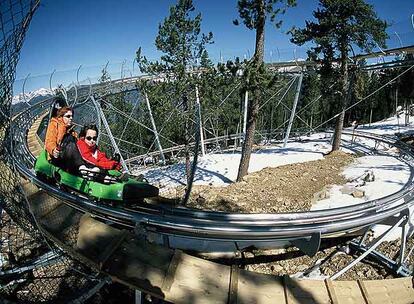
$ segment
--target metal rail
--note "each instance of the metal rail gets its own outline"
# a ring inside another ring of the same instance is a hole
[[[37,179],[31,165],[34,156],[28,158],[24,156],[27,152],[27,142],[17,140],[25,137],[25,126],[27,130],[36,116],[44,109],[47,102],[43,102],[26,110],[14,118],[13,123],[19,128],[12,128],[13,136],[20,144],[13,151],[13,156],[19,173],[36,185],[71,206],[128,227],[140,227],[147,231],[154,231],[162,234],[208,240],[229,241],[250,241],[255,242],[299,239],[308,238],[315,234],[320,234],[322,238],[357,230],[382,221],[401,212],[414,204],[412,191],[414,186],[412,175],[407,184],[399,191],[386,197],[357,205],[325,210],[305,212],[272,214],[240,214],[206,211],[199,211],[183,208],[168,208],[150,205],[138,208],[134,211],[123,208],[107,206],[72,193],[64,192],[55,186],[49,185]],[[355,132],[354,135],[399,148],[401,159],[413,168],[414,154],[411,148],[388,137],[359,132]],[[349,131],[343,134],[353,135]]]

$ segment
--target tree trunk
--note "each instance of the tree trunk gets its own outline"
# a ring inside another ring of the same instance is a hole
[[[248,171],[254,138],[254,135],[256,127],[256,123],[259,110],[259,101],[261,90],[260,92],[259,84],[255,82],[256,87],[253,91],[252,101],[248,107],[248,116],[246,130],[246,134],[242,149],[242,153],[238,172],[237,181],[241,181],[244,176],[247,175]],[[263,63],[264,51],[264,40],[265,18],[265,11],[264,0],[261,0],[258,8],[258,12],[256,32],[256,39],[255,52],[253,60],[253,69],[257,69],[255,74],[259,73],[260,68]]]
[[[345,109],[343,109],[336,121],[334,137],[334,140],[332,146],[332,151],[336,151],[339,150],[341,141],[341,138],[344,120],[345,114]]]
[[[183,105],[184,109],[184,113],[187,113],[184,116],[185,121],[184,122],[184,134],[185,150],[184,148],[185,154],[185,166],[186,170],[187,186],[190,181],[191,171],[190,150],[189,144],[190,140],[189,127],[189,120],[187,116],[189,107],[187,95],[185,93],[183,97],[184,100]]]
[[[256,123],[259,109],[258,102],[253,102],[249,103],[248,110],[248,118],[246,130],[246,134],[244,142],[242,148],[242,154],[238,172],[237,181],[241,181],[244,176],[247,175],[248,171],[254,138],[255,128],[256,130]],[[257,94],[255,90],[255,95]],[[256,101],[258,100],[255,98]]]
[[[369,127],[371,127],[372,119],[373,109],[371,106],[370,110],[369,123]]]
[[[351,87],[348,83],[348,74],[347,51],[346,53],[347,47],[342,47],[341,58],[341,69],[340,67],[342,78],[342,84],[340,100],[341,108],[341,112],[336,121],[333,144],[331,152],[339,150],[341,142],[341,138],[344,120],[346,107],[348,98],[350,94]]]

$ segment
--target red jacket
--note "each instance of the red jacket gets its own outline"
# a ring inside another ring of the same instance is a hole
[[[77,141],[77,145],[81,155],[84,160],[89,163],[102,169],[110,170],[111,169],[119,169],[120,165],[117,161],[113,160],[107,158],[105,153],[101,152],[96,145],[92,147],[88,146],[83,137]]]

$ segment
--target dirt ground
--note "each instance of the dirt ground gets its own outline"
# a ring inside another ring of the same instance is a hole
[[[346,242],[334,244],[336,241],[326,241],[322,245],[322,249],[313,257],[308,257],[295,248],[280,249],[263,251],[259,250],[248,251],[243,253],[244,258],[241,260],[242,268],[256,272],[281,276],[286,275],[297,275],[303,273],[310,276],[329,277],[342,269],[361,254],[353,250],[348,251]],[[364,259],[338,278],[338,280],[354,280],[361,279],[366,280],[387,279],[395,277],[393,272],[371,259]],[[376,250],[393,259],[399,254],[400,244],[400,240],[396,240],[391,242],[383,242]],[[414,247],[414,239],[410,239],[407,245],[408,249]],[[413,266],[414,258],[412,254],[406,263]]]
[[[354,156],[339,151],[330,154],[319,160],[293,164],[272,168],[268,167],[245,176],[241,182],[231,184],[226,187],[200,186],[201,185],[194,186],[187,207],[205,210],[209,210],[244,213],[274,213],[285,212],[306,211],[310,210],[314,196],[326,186],[334,184],[344,184],[348,181],[341,175],[344,167],[350,164],[355,160]]]

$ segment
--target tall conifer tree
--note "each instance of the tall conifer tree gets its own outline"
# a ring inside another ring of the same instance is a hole
[[[292,28],[292,42],[301,45],[307,42],[312,42],[316,45],[308,52],[312,60],[321,60],[322,64],[320,71],[323,78],[337,84],[337,86],[333,86],[329,94],[336,93],[336,100],[342,112],[337,116],[332,151],[338,150],[340,146],[341,137],[350,89],[349,65],[350,61],[349,57],[352,52],[352,46],[356,46],[365,52],[369,52],[378,44],[384,48],[387,36],[386,31],[387,23],[378,18],[372,6],[363,0],[352,0],[348,1],[338,0],[319,0],[319,6],[313,14],[317,21],[306,21],[306,26],[302,29]],[[324,81],[325,88],[329,87],[326,81]],[[334,63],[339,61],[339,69]]]
[[[187,113],[191,108],[191,100],[189,97],[189,91],[194,90],[194,86],[190,85],[194,83],[194,78],[193,67],[197,68],[199,63],[208,64],[207,52],[205,48],[206,44],[211,43],[213,36],[211,32],[204,34],[201,33],[201,13],[194,14],[195,8],[192,0],[178,0],[177,4],[170,7],[170,14],[159,26],[159,30],[155,42],[157,49],[163,53],[159,61],[149,62],[146,57],[141,55],[141,48],[138,49],[136,54],[138,63],[141,71],[146,73],[161,74],[164,78],[172,81],[175,85],[176,97],[178,101],[177,106],[181,107],[182,113]],[[184,116],[185,148],[187,175],[189,177],[190,168],[189,145],[190,137],[189,122],[189,118]]]
[[[277,16],[284,13],[287,7],[295,5],[296,0],[238,0],[238,9],[239,15],[245,25],[248,29],[256,31],[256,35],[255,52],[252,59],[245,69],[245,76],[248,80],[248,87],[245,88],[252,91],[252,100],[249,104],[248,108],[246,132],[245,138],[242,149],[242,154],[238,171],[237,181],[241,181],[243,177],[247,174],[251,155],[257,119],[259,111],[259,104],[262,94],[261,81],[265,72],[264,59],[265,33],[265,26],[267,17],[278,29],[281,25],[282,21],[277,19]],[[238,19],[233,22],[237,25],[239,24]]]

